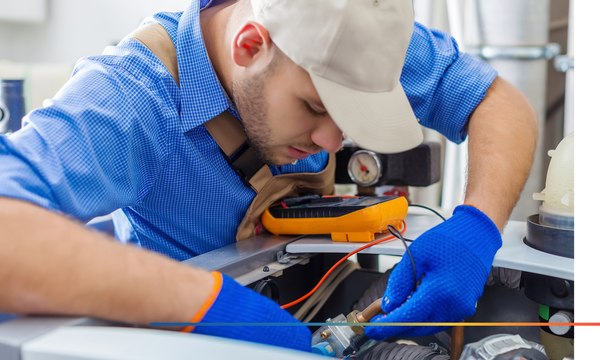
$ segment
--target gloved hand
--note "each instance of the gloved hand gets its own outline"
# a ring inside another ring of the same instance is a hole
[[[502,244],[501,236],[495,224],[482,212],[470,205],[461,205],[456,208],[451,218],[426,232],[414,241],[409,248],[414,259],[418,280],[424,275],[418,288],[413,294],[414,286],[413,268],[409,256],[405,256],[392,272],[382,301],[382,310],[388,314],[372,318],[371,323],[410,322],[416,323],[427,322],[460,322],[465,318],[474,314],[476,302],[481,296],[492,265],[493,258]],[[367,326],[364,331],[371,339],[382,340],[391,336],[399,336],[414,337],[434,334],[448,327],[417,326],[413,327],[399,326]]]
[[[239,284],[230,277],[217,272],[210,273],[215,277],[215,286],[209,298],[191,322],[213,323],[301,323],[273,301]],[[187,327],[183,331],[249,341],[290,348],[310,352],[312,335],[307,326],[198,326],[194,327]]]

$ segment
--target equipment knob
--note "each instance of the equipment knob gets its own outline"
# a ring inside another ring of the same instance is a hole
[[[549,323],[574,323],[574,317],[572,313],[565,311],[560,310],[549,318]],[[550,330],[557,335],[564,335],[570,331],[571,326],[567,325],[568,326],[549,326]]]

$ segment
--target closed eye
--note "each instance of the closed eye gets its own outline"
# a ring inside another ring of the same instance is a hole
[[[321,112],[314,109],[308,102],[304,101],[304,103],[306,107],[311,114],[315,116],[323,116],[327,114],[327,111]]]

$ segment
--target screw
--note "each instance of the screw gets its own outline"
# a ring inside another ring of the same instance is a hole
[[[322,332],[321,333],[320,335],[323,340],[328,338],[330,337],[332,333],[331,330],[327,329]]]
[[[263,268],[263,272],[269,272],[270,270],[268,266],[264,266]]]

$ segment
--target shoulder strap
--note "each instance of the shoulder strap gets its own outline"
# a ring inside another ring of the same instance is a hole
[[[224,157],[237,174],[241,177],[243,182],[257,193],[262,190],[267,183],[273,176],[270,170],[246,144],[246,135],[240,122],[227,110],[203,124],[221,149]],[[176,48],[164,27],[156,23],[143,25],[127,36],[139,42],[152,51],[168,70],[175,81],[180,87]]]
[[[168,70],[178,86],[180,86],[177,59],[177,54],[176,49],[167,31],[160,24],[154,23],[141,26],[127,36],[129,38],[136,40],[145,46],[158,57]]]

